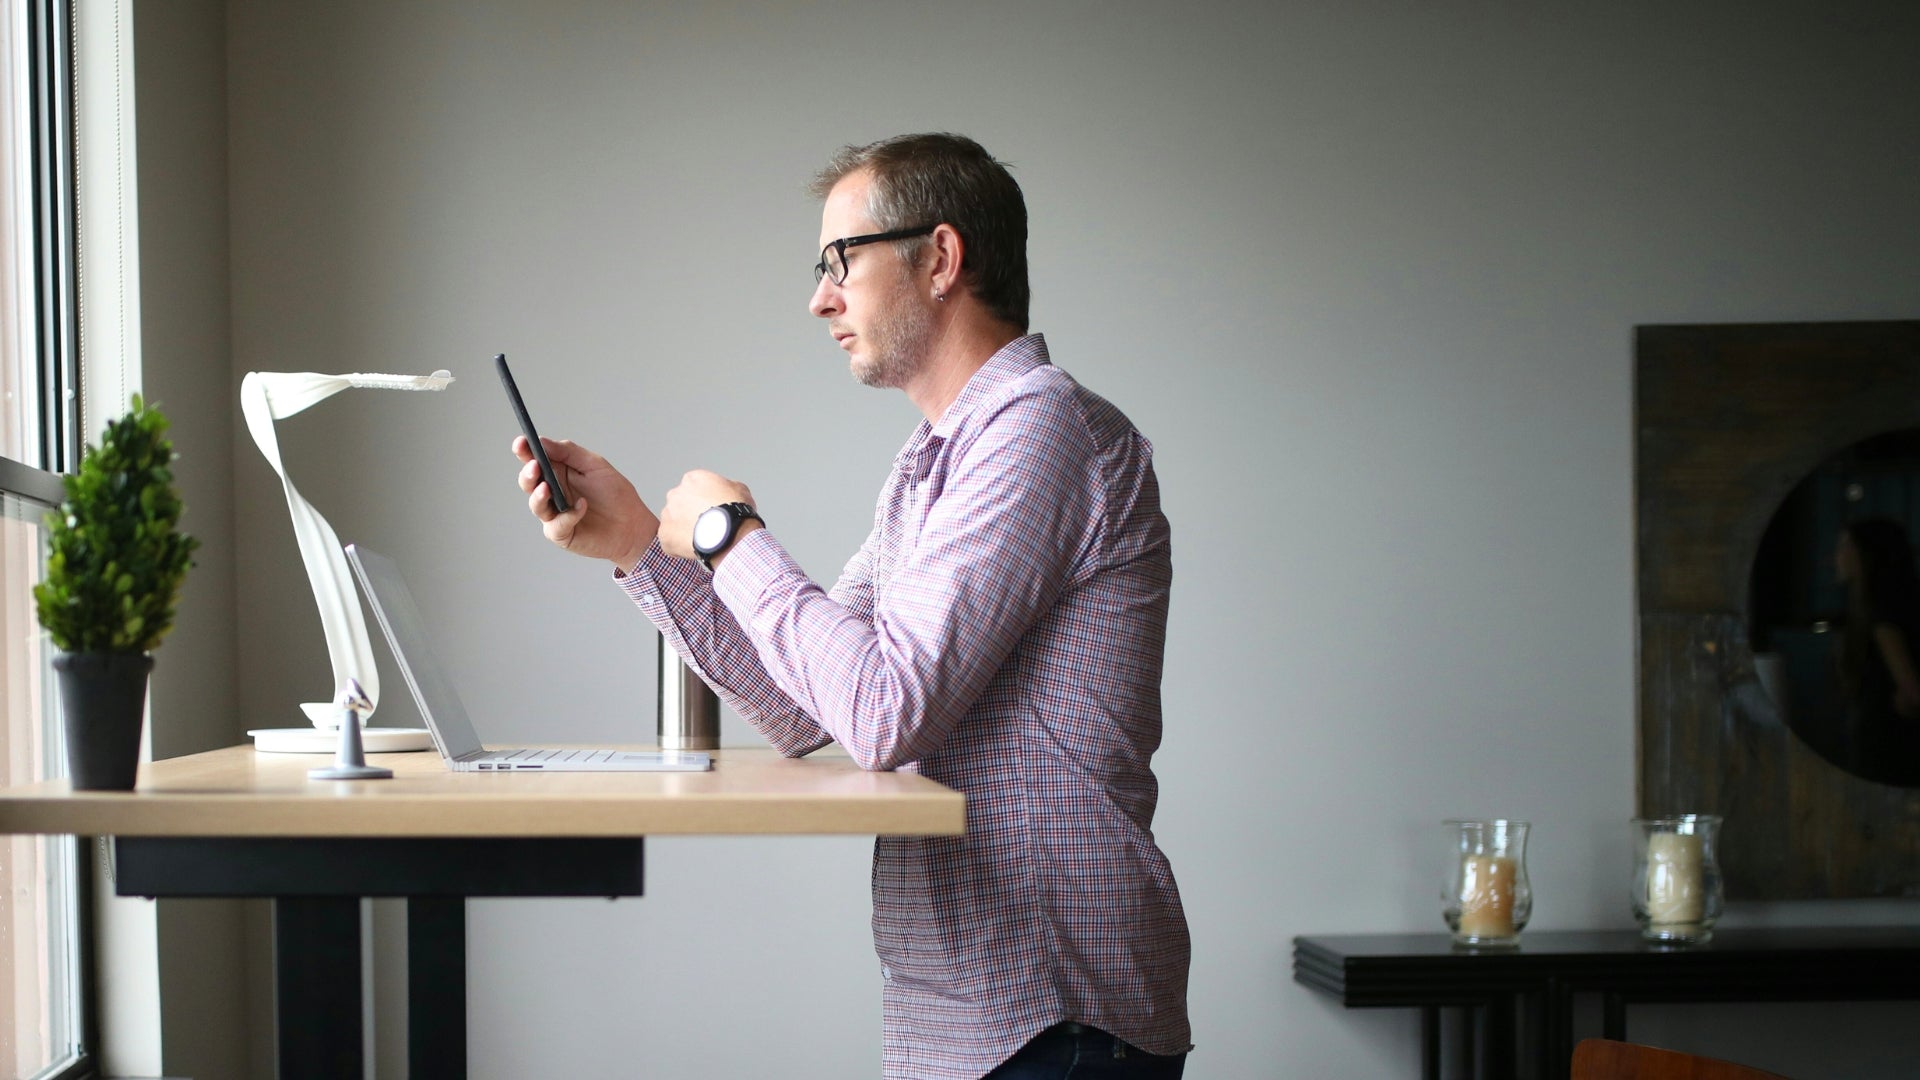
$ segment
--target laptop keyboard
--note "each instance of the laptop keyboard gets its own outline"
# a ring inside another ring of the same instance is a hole
[[[482,765],[489,763],[504,764],[508,767],[535,767],[554,762],[599,762],[613,758],[614,750],[560,749],[516,749],[492,751],[470,757],[469,762]]]

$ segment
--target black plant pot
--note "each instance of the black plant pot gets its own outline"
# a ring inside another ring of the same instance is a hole
[[[155,661],[147,653],[77,653],[57,655],[52,662],[59,679],[71,783],[75,790],[132,790],[135,786],[148,681]]]

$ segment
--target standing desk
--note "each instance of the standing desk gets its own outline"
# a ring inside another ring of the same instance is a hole
[[[315,755],[258,754],[246,745],[144,764],[134,792],[74,792],[64,780],[0,789],[0,833],[114,837],[114,888],[119,895],[155,897],[263,897],[273,899],[280,1080],[363,1077],[359,899],[366,896],[408,899],[409,1060],[416,1080],[466,1075],[465,902],[467,897],[638,896],[643,892],[643,846],[647,835],[963,835],[964,796],[913,773],[865,772],[839,752],[788,760],[767,747],[716,750],[714,770],[704,773],[453,773],[434,752],[370,755],[368,761],[395,771],[390,781],[308,781],[306,770],[327,760]]]

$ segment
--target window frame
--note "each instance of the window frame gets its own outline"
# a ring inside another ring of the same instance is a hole
[[[40,507],[57,508],[65,499],[62,475],[76,470],[81,456],[77,228],[74,174],[74,38],[71,0],[21,0],[26,18],[25,60],[30,219],[23,234],[31,248],[35,321],[34,359],[38,367],[38,445],[26,449],[38,453],[38,462],[21,462],[0,455],[0,491]],[[73,874],[65,889],[71,908],[76,969],[72,974],[77,1018],[78,1054],[71,1061],[40,1074],[40,1080],[91,1080],[98,1075],[99,1036],[95,970],[95,891],[87,838],[48,836],[49,845],[71,844],[66,863]]]
[[[59,474],[37,469],[0,455],[0,490],[50,509],[58,507],[64,500],[63,482]]]
[[[33,217],[31,238],[35,263],[36,343],[41,364],[40,403],[40,470],[59,475],[76,470],[80,455],[78,342],[79,320],[74,169],[76,150],[74,132],[73,24],[70,0],[24,0],[28,8],[30,145]]]

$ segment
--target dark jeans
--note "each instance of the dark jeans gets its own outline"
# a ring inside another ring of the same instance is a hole
[[[1147,1053],[1099,1029],[1074,1023],[1061,1023],[1044,1031],[982,1080],[1179,1080],[1184,1070],[1185,1054],[1162,1056]]]

